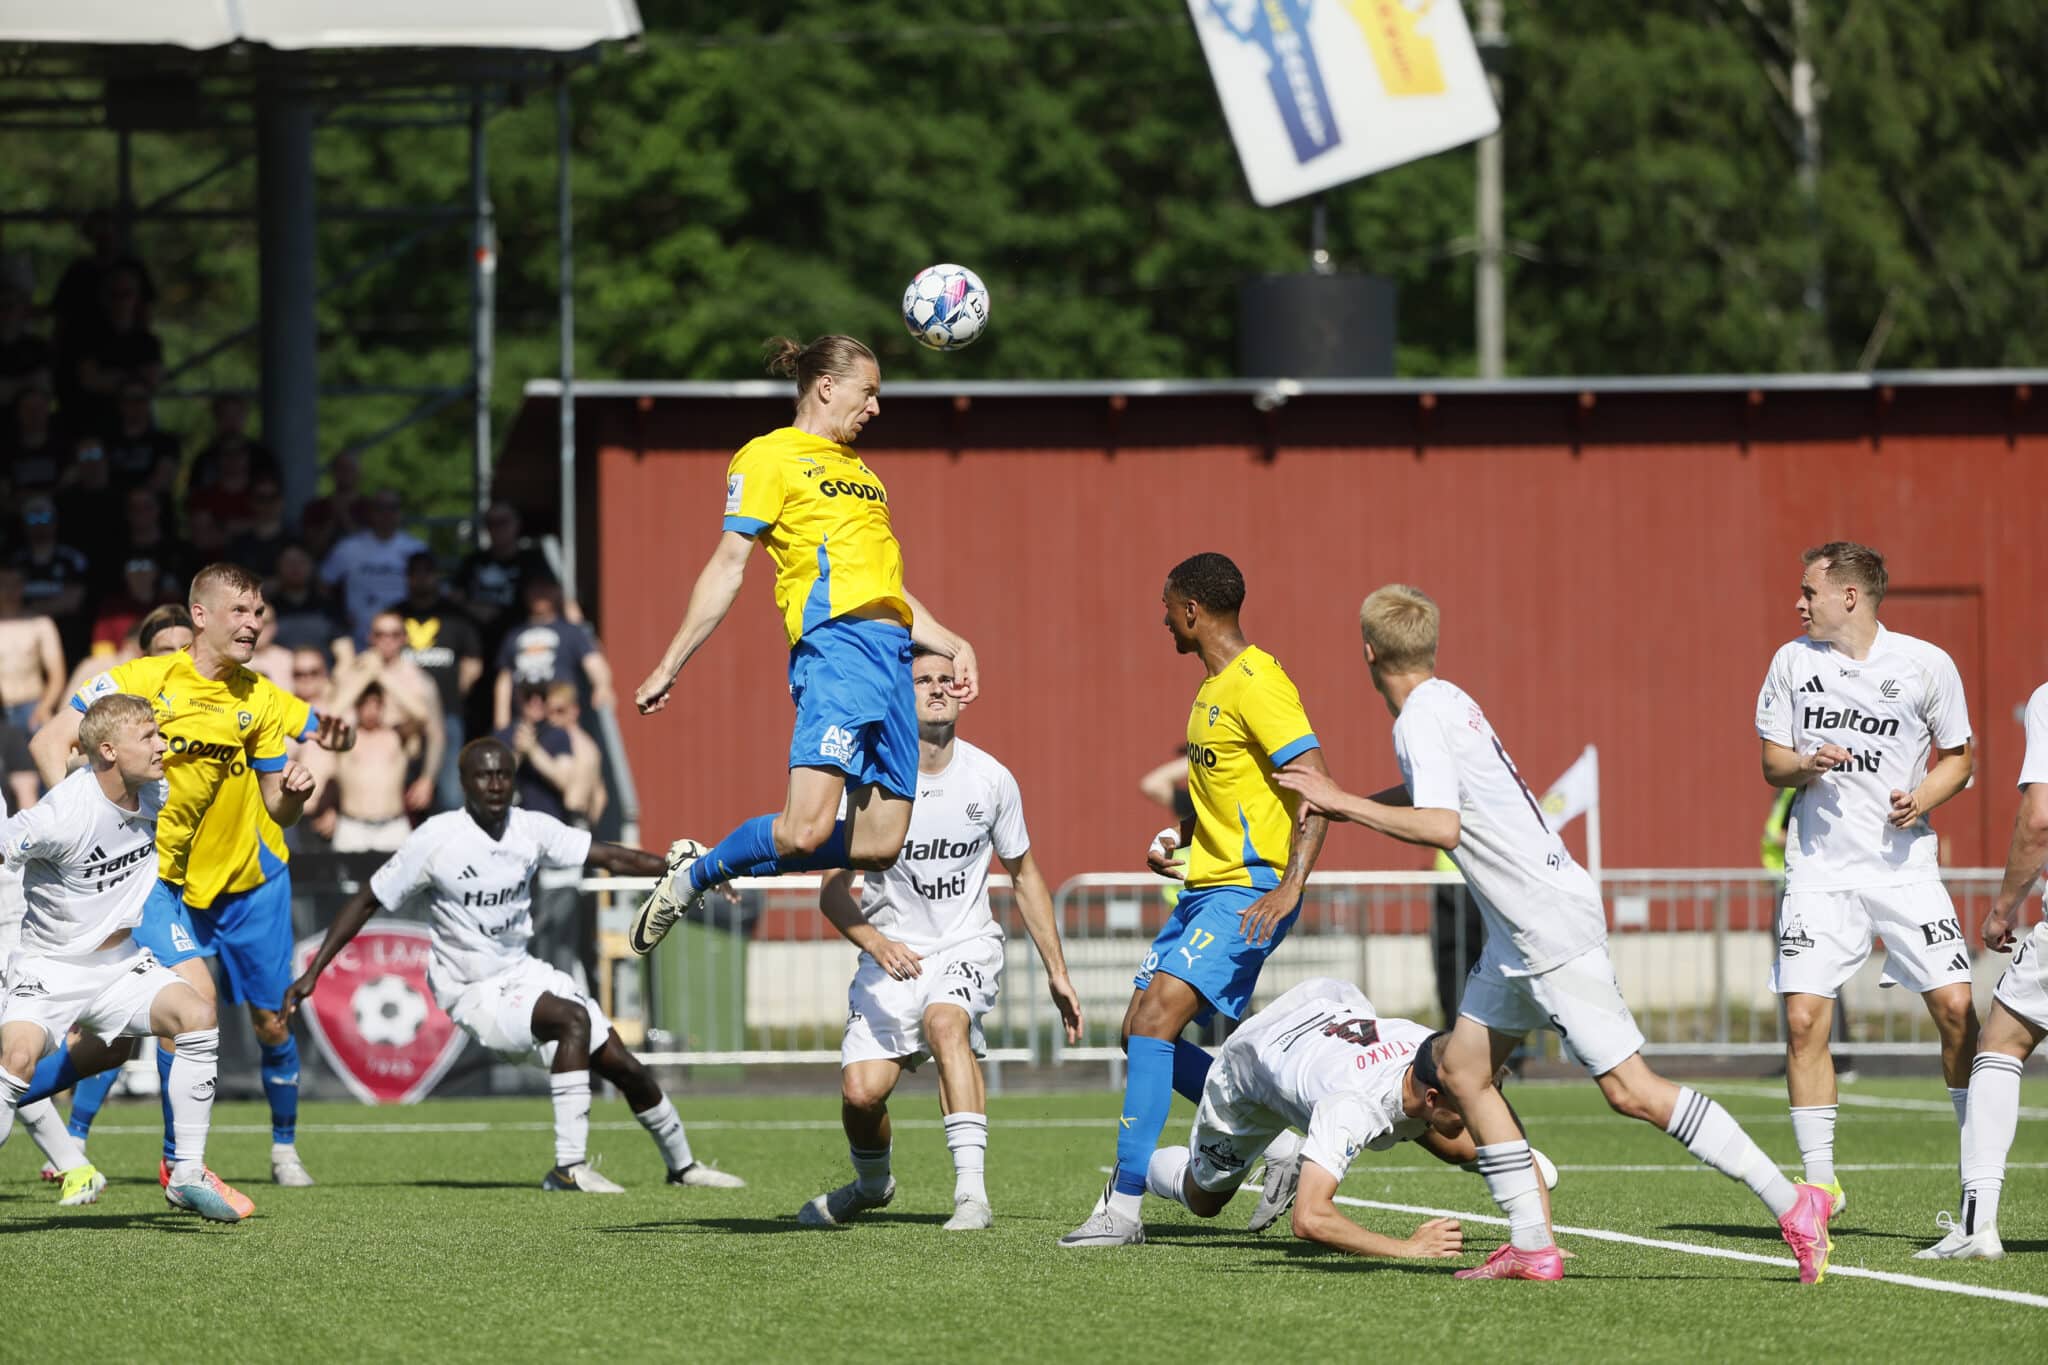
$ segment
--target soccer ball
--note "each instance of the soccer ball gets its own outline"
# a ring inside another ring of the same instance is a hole
[[[360,985],[352,994],[350,1003],[359,1034],[365,1042],[374,1046],[405,1047],[413,1041],[426,1021],[429,1012],[426,999],[409,983],[397,975],[384,975]]]
[[[990,313],[990,297],[980,278],[971,270],[955,264],[936,264],[917,273],[903,294],[903,318],[910,333],[922,346],[941,351],[959,350],[977,340],[987,325]]]

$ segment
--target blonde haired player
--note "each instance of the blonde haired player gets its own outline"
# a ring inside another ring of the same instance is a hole
[[[1750,1186],[1774,1216],[1807,1284],[1823,1278],[1832,1244],[1827,1231],[1829,1196],[1815,1185],[1793,1186],[1718,1102],[1655,1074],[1640,1055],[1643,1039],[1619,990],[1606,949],[1605,912],[1597,887],[1553,831],[1476,700],[1435,673],[1440,618],[1435,602],[1415,588],[1394,583],[1367,596],[1360,613],[1365,659],[1375,686],[1396,718],[1392,736],[1404,783],[1368,799],[1346,793],[1324,774],[1289,769],[1277,781],[1331,819],[1358,823],[1397,840],[1446,851],[1460,870],[1487,926],[1485,949],[1469,980],[1440,1065],[1444,1083],[1477,1144],[1477,1166],[1510,1223],[1510,1241],[1459,1278],[1556,1280],[1564,1275],[1529,1144],[1494,1082],[1499,1069],[1527,1033],[1548,1026],[1597,1083],[1615,1112],[1656,1124],[1705,1164]]]
[[[157,1035],[172,1040],[175,1050],[164,1092],[175,1136],[175,1159],[165,1191],[170,1204],[228,1224],[244,1216],[205,1171],[204,1153],[216,1083],[219,1036],[214,1005],[159,962],[133,935],[157,881],[157,823],[169,797],[164,775],[166,744],[148,702],[116,693],[94,702],[76,730],[89,762],[58,783],[43,801],[0,824],[0,859],[23,868],[26,906],[21,949],[8,964],[0,1012],[0,1143],[4,1143],[37,1061],[58,1046],[72,1027],[101,1038]]]
[[[1985,947],[2012,956],[2011,964],[2002,975],[1971,1066],[1967,1107],[1961,1135],[1960,1175],[1962,1190],[1959,1212],[1952,1218],[1944,1211],[1936,1221],[1947,1233],[1938,1244],[1915,1254],[1918,1259],[2001,1259],[2005,1252],[1998,1230],[1999,1201],[2019,1115],[2019,1087],[2025,1061],[2048,1035],[2048,920],[2036,925],[2024,940],[2017,937],[2019,917],[2048,861],[2048,684],[2036,689],[2025,709],[2026,751],[2018,781],[2021,794],[2000,891],[1981,928]]]
[[[1837,994],[1883,936],[1887,978],[1921,995],[1940,1035],[1944,1073],[1959,1126],[1964,1122],[1977,1030],[1968,944],[1939,872],[1937,839],[1927,816],[1967,786],[1973,770],[1971,732],[1961,680],[1952,659],[1936,645],[1885,629],[1877,617],[1889,580],[1882,555],[1866,546],[1839,540],[1806,551],[1796,610],[1805,631],[1775,652],[1754,713],[1766,781],[1796,791],[1786,828],[1786,870],[1771,988],[1785,998],[1789,1111],[1806,1181],[1829,1190],[1837,1215],[1847,1204],[1834,1167],[1838,1094],[1828,1043]]]

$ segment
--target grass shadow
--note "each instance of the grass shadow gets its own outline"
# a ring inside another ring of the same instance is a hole
[[[11,1217],[0,1225],[0,1236],[59,1229],[88,1228],[104,1229],[135,1228],[177,1234],[205,1232],[207,1220],[167,1208],[159,1211],[124,1213],[109,1212],[81,1213],[59,1209],[41,1217]]]
[[[800,1224],[793,1217],[753,1218],[732,1216],[676,1219],[596,1228],[591,1230],[610,1234],[629,1233],[681,1232],[754,1234],[799,1233],[815,1235],[854,1230],[859,1227],[891,1224],[937,1226],[948,1220],[950,1214],[884,1214],[868,1213],[857,1221],[838,1228],[819,1228]]]
[[[1723,1224],[1701,1224],[1679,1223],[1663,1225],[1662,1230],[1668,1232],[1694,1232],[1722,1236],[1739,1240],[1763,1241],[1783,1245],[1783,1238],[1776,1228],[1752,1224],[1733,1225]],[[1856,1231],[1837,1228],[1837,1236]]]

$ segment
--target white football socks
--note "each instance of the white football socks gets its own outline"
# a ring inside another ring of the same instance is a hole
[[[668,1169],[672,1172],[685,1170],[695,1162],[682,1121],[669,1098],[664,1095],[656,1105],[635,1114],[635,1118],[651,1136],[662,1153]]]
[[[20,1097],[26,1092],[29,1084],[27,1080],[17,1077],[5,1069],[0,1069],[0,1145],[4,1145],[12,1130]]]
[[[1961,1088],[1949,1087],[1947,1092],[1951,1100],[1959,1128],[1966,1124],[1969,1093],[1969,1088],[1966,1086]]]
[[[2023,1062],[2001,1053],[1981,1053],[1973,1060],[1967,1114],[1962,1128],[1960,1170],[1963,1189],[1964,1230],[1995,1229],[2007,1158],[2016,1133]]]
[[[971,1198],[987,1204],[988,1198],[985,1186],[985,1162],[988,1139],[988,1119],[983,1113],[956,1112],[945,1116],[944,1125],[947,1144],[952,1154],[956,1175],[954,1201]]]
[[[1838,1106],[1832,1104],[1821,1106],[1793,1106],[1790,1111],[1795,1140],[1802,1157],[1805,1182],[1823,1186],[1835,1183],[1834,1136]]]
[[[1184,1146],[1157,1148],[1148,1164],[1147,1175],[1147,1190],[1154,1195],[1186,1206],[1185,1177],[1190,1159],[1190,1150]]]
[[[554,1116],[555,1144],[555,1163],[558,1168],[566,1169],[586,1161],[591,1097],[590,1077],[587,1070],[580,1069],[567,1073],[550,1073],[549,1080]]]
[[[1721,1105],[1686,1086],[1680,1086],[1667,1132],[1686,1146],[1688,1151],[1706,1165],[1749,1186],[1777,1218],[1782,1218],[1798,1202],[1794,1186]]]
[[[890,1147],[886,1146],[878,1150],[867,1150],[849,1146],[849,1154],[856,1177],[855,1186],[863,1196],[879,1197],[885,1192],[890,1176]]]
[[[171,1183],[177,1185],[196,1183],[204,1177],[204,1156],[217,1080],[219,1031],[213,1028],[177,1034],[173,1040],[175,1049],[167,1082],[170,1094],[174,1155]]]
[[[1553,1240],[1543,1206],[1539,1180],[1526,1139],[1478,1147],[1476,1164],[1492,1197],[1509,1219],[1511,1244],[1519,1250],[1534,1251],[1552,1246]]]
[[[88,1164],[82,1144],[73,1136],[52,1102],[46,1099],[21,1107],[18,1111],[19,1121],[58,1172],[65,1173]]]
[[[1283,1131],[1268,1144],[1264,1154],[1267,1164],[1289,1160],[1299,1155],[1305,1143],[1305,1139],[1290,1128]]]

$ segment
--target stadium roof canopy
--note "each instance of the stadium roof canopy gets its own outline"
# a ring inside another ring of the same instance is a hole
[[[200,52],[236,44],[255,44],[283,51],[383,48],[474,48],[572,52],[606,41],[635,38],[642,29],[634,0],[149,0],[68,0],[58,4],[7,7],[0,11],[0,42],[176,47]]]

